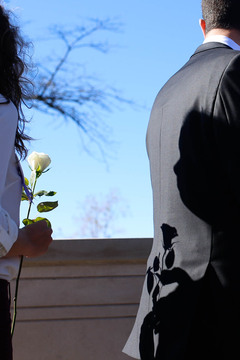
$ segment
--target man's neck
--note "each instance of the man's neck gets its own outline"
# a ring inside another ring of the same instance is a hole
[[[239,45],[240,45],[240,30],[234,29],[211,29],[206,35],[206,39],[211,36],[216,35],[222,35],[227,37],[231,39]]]

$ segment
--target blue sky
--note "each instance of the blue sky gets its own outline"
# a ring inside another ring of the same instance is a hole
[[[112,128],[110,137],[114,144],[109,150],[108,166],[94,156],[89,156],[82,146],[79,130],[71,122],[65,123],[57,118],[47,116],[39,112],[31,110],[26,114],[33,119],[27,128],[30,134],[35,140],[29,146],[29,150],[47,153],[52,158],[51,170],[39,179],[38,188],[58,191],[55,197],[59,202],[59,207],[47,215],[53,225],[54,239],[81,238],[80,227],[84,201],[87,195],[104,196],[114,188],[121,198],[127,209],[125,216],[117,219],[117,226],[122,232],[116,233],[112,237],[153,237],[152,210],[152,197],[149,167],[145,144],[146,131],[151,107],[157,93],[166,80],[186,61],[203,39],[198,23],[201,13],[200,1],[122,0],[118,2],[110,0],[60,0],[39,1],[23,0],[4,1],[10,9],[14,9],[23,32],[34,44],[34,61],[46,61],[46,57],[59,51],[58,44],[47,41],[50,26],[58,24],[68,26],[80,25],[90,18],[113,19],[121,23],[121,32],[116,33],[106,32],[101,35],[101,39],[113,45],[109,53],[105,54],[88,51],[75,53],[74,62],[84,66],[88,75],[93,75],[98,78],[101,84],[116,87],[122,96],[142,106],[136,107],[121,104],[120,108],[112,108],[111,112],[102,113],[103,120]],[[22,165],[27,178],[30,172],[25,161]],[[21,217],[25,216],[26,208],[22,205]]]

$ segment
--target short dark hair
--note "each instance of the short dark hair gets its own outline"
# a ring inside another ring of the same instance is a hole
[[[215,28],[228,29],[240,29],[240,0],[202,0],[202,16],[206,23],[206,33]]]

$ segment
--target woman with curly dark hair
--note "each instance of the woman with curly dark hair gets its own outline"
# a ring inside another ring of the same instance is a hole
[[[29,98],[28,89],[29,82],[23,76],[27,69],[24,59],[24,50],[26,46],[19,32],[19,28],[10,22],[11,13],[6,10],[1,4],[0,7],[0,360],[12,360],[12,354],[11,327],[10,304],[10,282],[17,274],[18,269],[21,256],[33,257],[38,256],[46,252],[52,240],[52,230],[47,227],[47,223],[43,221],[19,229],[19,212],[23,182],[23,177],[18,157],[23,158],[27,155],[27,150],[24,142],[30,138],[24,132],[24,126],[26,121],[22,109],[24,103],[24,99]]]

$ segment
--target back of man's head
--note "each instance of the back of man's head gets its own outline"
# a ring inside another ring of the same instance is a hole
[[[218,28],[223,29],[236,29],[240,30],[240,0],[202,0],[202,16],[206,23],[206,32],[209,32],[210,30]]]

